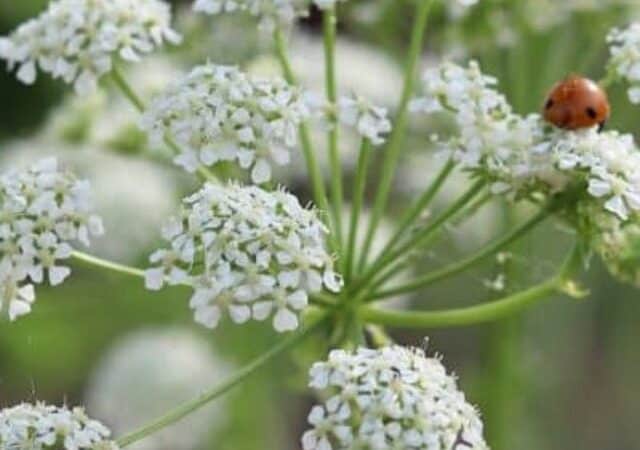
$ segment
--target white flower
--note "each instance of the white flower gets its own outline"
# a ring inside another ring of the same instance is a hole
[[[608,64],[609,70],[614,72],[618,76],[627,82],[630,86],[628,93],[631,102],[635,104],[640,103],[640,23],[636,22],[623,29],[614,29],[608,34],[607,41],[610,47],[610,51],[611,57]]]
[[[439,359],[426,357],[421,350],[393,346],[377,350],[361,348],[352,353],[337,349],[330,353],[328,361],[315,363],[311,369],[309,386],[326,394],[324,403],[313,407],[308,419],[312,427],[302,437],[303,450],[346,450],[354,448],[379,449],[451,450],[461,447],[477,450],[489,450],[483,438],[483,425],[475,408],[466,401],[463,393],[457,389],[455,378],[447,374]]]
[[[58,0],[50,3],[46,11],[36,18],[24,23],[8,37],[0,39],[0,58],[7,60],[10,70],[17,66],[17,78],[28,85],[36,81],[38,69],[75,86],[76,91],[84,95],[93,90],[99,78],[110,71],[117,58],[127,61],[136,62],[140,60],[140,55],[149,53],[166,42],[179,43],[180,37],[170,26],[171,15],[169,4],[159,0]]]
[[[148,270],[146,276],[147,288],[158,289],[166,282],[170,284],[188,284],[195,289],[190,301],[196,321],[210,328],[215,328],[225,311],[235,323],[243,323],[251,319],[262,320],[272,317],[274,328],[280,332],[292,330],[298,327],[298,314],[308,303],[308,296],[325,288],[332,291],[341,290],[341,278],[333,271],[333,261],[324,246],[327,231],[314,211],[302,208],[295,197],[283,191],[268,192],[254,186],[245,187],[235,184],[224,186],[206,184],[200,191],[184,200],[184,206],[180,217],[170,220],[163,230],[163,235],[171,244],[170,248],[155,252],[150,258],[155,267]]]
[[[72,251],[71,243],[78,241],[85,245],[89,245],[89,236],[103,234],[102,220],[91,213],[89,185],[86,181],[78,180],[70,174],[60,170],[54,157],[39,161],[24,172],[13,171],[0,176],[0,306],[7,306],[11,321],[29,312],[35,299],[33,287],[29,280],[34,283],[42,283],[46,275],[51,285],[59,285],[70,273],[70,268],[58,264],[60,260],[70,258]]]
[[[339,121],[348,126],[355,128],[358,134],[367,139],[374,145],[379,145],[383,143],[385,139],[381,136],[391,132],[391,123],[387,117],[387,110],[381,107],[377,107],[373,105],[365,99],[355,95],[341,97],[338,102],[338,117]]]
[[[250,14],[258,18],[260,22],[260,28],[266,31],[272,31],[276,26],[291,25],[297,18],[306,16],[308,14],[309,0],[195,0],[194,5],[194,10],[200,12],[212,15],[227,13],[242,12]]]
[[[110,347],[94,369],[88,385],[86,405],[94,416],[108,423],[116,436],[122,435],[140,427],[178,405],[196,397],[216,380],[223,380],[233,372],[233,368],[212,351],[209,340],[188,328],[177,328],[162,326],[135,331],[119,339]],[[183,420],[147,437],[131,446],[132,450],[193,450],[206,447],[207,437],[222,426],[227,418],[224,400],[220,402],[213,402]]]
[[[182,151],[174,161],[192,173],[200,166],[211,166],[224,161],[233,161],[245,169],[251,169],[252,180],[256,183],[263,183],[271,180],[271,164],[284,165],[289,162],[291,148],[295,147],[297,140],[297,127],[310,113],[300,91],[290,86],[282,78],[266,79],[248,76],[234,67],[211,65],[205,65],[196,68],[187,76],[154,100],[141,121],[142,128],[149,133],[152,143],[160,143],[168,133],[174,137]]]
[[[57,407],[41,403],[33,404],[24,403],[13,407],[0,410],[0,449],[32,449],[36,450],[53,449],[78,450],[119,450],[117,444],[109,439],[111,432],[99,422],[88,417],[82,408]]]

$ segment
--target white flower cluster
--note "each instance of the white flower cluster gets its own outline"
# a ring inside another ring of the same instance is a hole
[[[494,175],[499,174],[512,165],[509,161],[517,159],[530,150],[542,134],[540,119],[536,114],[523,118],[513,112],[505,97],[494,89],[497,79],[483,74],[476,62],[472,61],[466,68],[452,63],[444,63],[437,67],[426,71],[423,77],[424,91],[425,95],[412,101],[409,107],[414,111],[431,113],[443,111],[453,113],[461,135],[447,143],[454,148],[454,156],[464,168],[473,169],[484,168]]]
[[[30,404],[22,404],[0,411],[0,448],[9,450],[16,449],[42,450],[47,449],[83,450],[115,450],[119,448],[115,442],[109,440],[110,432],[103,424],[88,417],[82,408],[76,408],[58,407],[39,403],[34,405]]]
[[[42,71],[73,85],[79,93],[87,93],[94,89],[99,78],[110,71],[114,63],[114,54],[127,61],[137,62],[142,54],[151,52],[165,42],[178,43],[181,38],[170,26],[171,15],[169,5],[161,0],[58,0],[50,3],[47,10],[38,17],[24,23],[8,37],[0,39],[0,58],[7,60],[10,69],[18,65],[17,78],[28,85],[36,81],[38,67]]]
[[[342,350],[335,350],[330,353],[328,361],[315,363],[310,371],[310,386],[327,394],[325,404],[313,406],[308,419],[313,428],[302,435],[303,450],[393,449],[448,450],[463,448],[478,450],[487,450],[488,446],[483,439],[483,425],[475,408],[466,401],[463,393],[457,389],[455,378],[447,374],[439,359],[426,357],[421,350],[393,346],[377,350],[360,348],[352,354]]]
[[[153,143],[159,143],[169,134],[175,138],[182,152],[174,160],[191,173],[202,165],[211,166],[223,161],[236,161],[242,168],[251,169],[251,177],[254,183],[263,183],[271,180],[272,164],[285,165],[290,161],[290,150],[297,144],[297,127],[310,113],[308,106],[300,90],[290,86],[280,78],[266,79],[249,76],[235,67],[214,65],[204,65],[196,68],[186,77],[155,98],[142,119],[141,126],[148,133]]]
[[[185,200],[181,216],[170,221],[163,229],[163,235],[171,244],[171,248],[157,251],[151,257],[151,261],[158,266],[148,270],[146,276],[147,288],[160,289],[165,281],[171,284],[189,284],[195,289],[189,305],[195,310],[195,320],[210,328],[216,327],[225,309],[235,323],[243,323],[251,319],[264,320],[273,315],[273,326],[279,333],[298,328],[298,313],[307,306],[309,294],[319,292],[324,287],[334,292],[341,290],[341,279],[333,270],[333,260],[323,247],[327,231],[315,212],[301,207],[296,197],[283,191],[267,192],[255,186],[245,187],[235,184],[225,186],[206,184],[200,191]]]
[[[383,136],[391,131],[391,123],[387,117],[387,111],[385,108],[374,106],[367,100],[359,96],[353,95],[341,97],[338,102],[338,117],[341,123],[354,128],[358,134],[367,139],[374,145],[381,145],[385,140]]]
[[[88,245],[90,236],[103,234],[102,220],[91,213],[90,191],[88,182],[78,180],[70,174],[60,170],[55,159],[51,158],[40,161],[24,172],[10,172],[0,176],[0,308],[6,305],[11,321],[30,312],[35,298],[33,283],[43,283],[46,274],[51,285],[59,285],[70,275],[70,268],[58,264],[59,260],[69,258],[72,252],[71,242],[76,241]]]
[[[570,186],[585,185],[586,193],[606,210],[624,221],[640,209],[640,154],[632,137],[612,131],[600,133],[594,128],[575,131],[547,130],[537,115],[522,117],[513,113],[503,96],[491,88],[496,80],[482,75],[476,63],[471,63],[467,69],[449,63],[425,74],[426,96],[412,102],[413,109],[427,112],[452,111],[461,133],[446,144],[454,147],[454,155],[463,167],[487,176],[493,183],[493,192],[531,193],[536,190],[546,193],[556,193]]]
[[[595,128],[575,132],[559,133],[549,141],[538,145],[536,151],[547,155],[554,168],[556,168],[570,180],[585,179],[588,193],[603,204],[604,209],[616,215],[620,220],[625,221],[633,214],[640,211],[640,152],[635,143],[632,135],[624,135],[614,131],[599,133]]]
[[[624,29],[614,29],[608,34],[607,41],[610,47],[610,51],[609,70],[629,83],[628,96],[631,102],[635,104],[640,104],[640,23],[636,22]]]

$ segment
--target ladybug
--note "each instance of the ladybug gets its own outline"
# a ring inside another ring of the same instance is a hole
[[[546,121],[560,128],[573,130],[592,127],[598,125],[601,131],[610,115],[610,107],[606,92],[595,81],[576,75],[571,75],[554,85],[547,97],[544,107],[544,117]]]

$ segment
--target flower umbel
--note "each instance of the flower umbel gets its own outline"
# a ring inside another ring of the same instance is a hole
[[[273,326],[280,333],[298,328],[298,313],[307,306],[309,294],[320,292],[324,287],[336,293],[341,287],[341,278],[334,272],[332,259],[325,249],[324,243],[327,231],[315,212],[301,207],[296,197],[283,191],[268,192],[254,186],[245,187],[235,184],[224,186],[206,184],[200,191],[185,200],[181,216],[171,220],[163,230],[163,235],[171,244],[170,248],[155,252],[151,257],[151,262],[159,265],[147,271],[146,284],[149,289],[160,289],[166,280],[169,284],[189,284],[195,289],[189,305],[195,312],[195,320],[211,329],[216,327],[224,310],[235,323],[243,323],[251,319],[264,320],[273,316]]]
[[[0,449],[39,449],[92,450],[118,450],[115,442],[109,440],[110,432],[103,424],[88,417],[82,408],[57,407],[40,403],[34,405],[25,403],[0,411]]]
[[[55,159],[51,158],[40,161],[24,172],[10,172],[0,176],[0,307],[6,305],[11,320],[28,313],[35,298],[32,283],[43,283],[46,274],[51,285],[59,285],[70,275],[70,268],[59,264],[59,260],[71,257],[74,240],[89,246],[89,236],[103,234],[102,219],[92,214],[91,208],[89,184],[60,169]]]
[[[31,84],[36,80],[38,68],[44,72],[73,84],[79,93],[87,93],[94,89],[98,79],[110,71],[117,57],[127,61],[138,62],[141,54],[149,53],[166,42],[177,43],[182,39],[170,26],[171,15],[169,5],[161,0],[58,0],[50,3],[47,10],[38,17],[24,23],[8,37],[0,39],[0,58],[7,60],[10,70],[18,65],[17,78],[24,83]]]
[[[313,406],[308,419],[313,428],[304,434],[302,440],[304,450],[344,450],[356,448],[371,449],[400,449],[449,450],[463,447],[475,450],[489,449],[483,438],[483,425],[475,408],[466,401],[463,393],[457,389],[455,378],[447,374],[439,359],[426,357],[421,350],[393,346],[377,350],[361,348],[352,353],[337,349],[330,353],[328,361],[315,363],[310,372],[310,386],[327,394],[325,404]]]
[[[236,161],[242,168],[251,169],[251,177],[254,183],[263,183],[271,180],[271,163],[282,165],[289,163],[289,152],[297,143],[297,125],[309,115],[309,110],[300,91],[279,78],[265,79],[250,76],[231,66],[205,65],[196,68],[187,76],[154,100],[142,120],[142,128],[148,132],[153,142],[159,143],[168,133],[175,138],[182,151],[175,159],[176,163],[193,173],[200,165],[211,166],[223,161]]]

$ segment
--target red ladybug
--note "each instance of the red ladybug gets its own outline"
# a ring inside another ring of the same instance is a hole
[[[544,117],[546,121],[560,128],[573,130],[592,127],[598,125],[602,130],[610,114],[610,107],[606,92],[595,82],[589,79],[575,75],[571,75],[562,81],[554,85],[547,97],[544,107]]]

